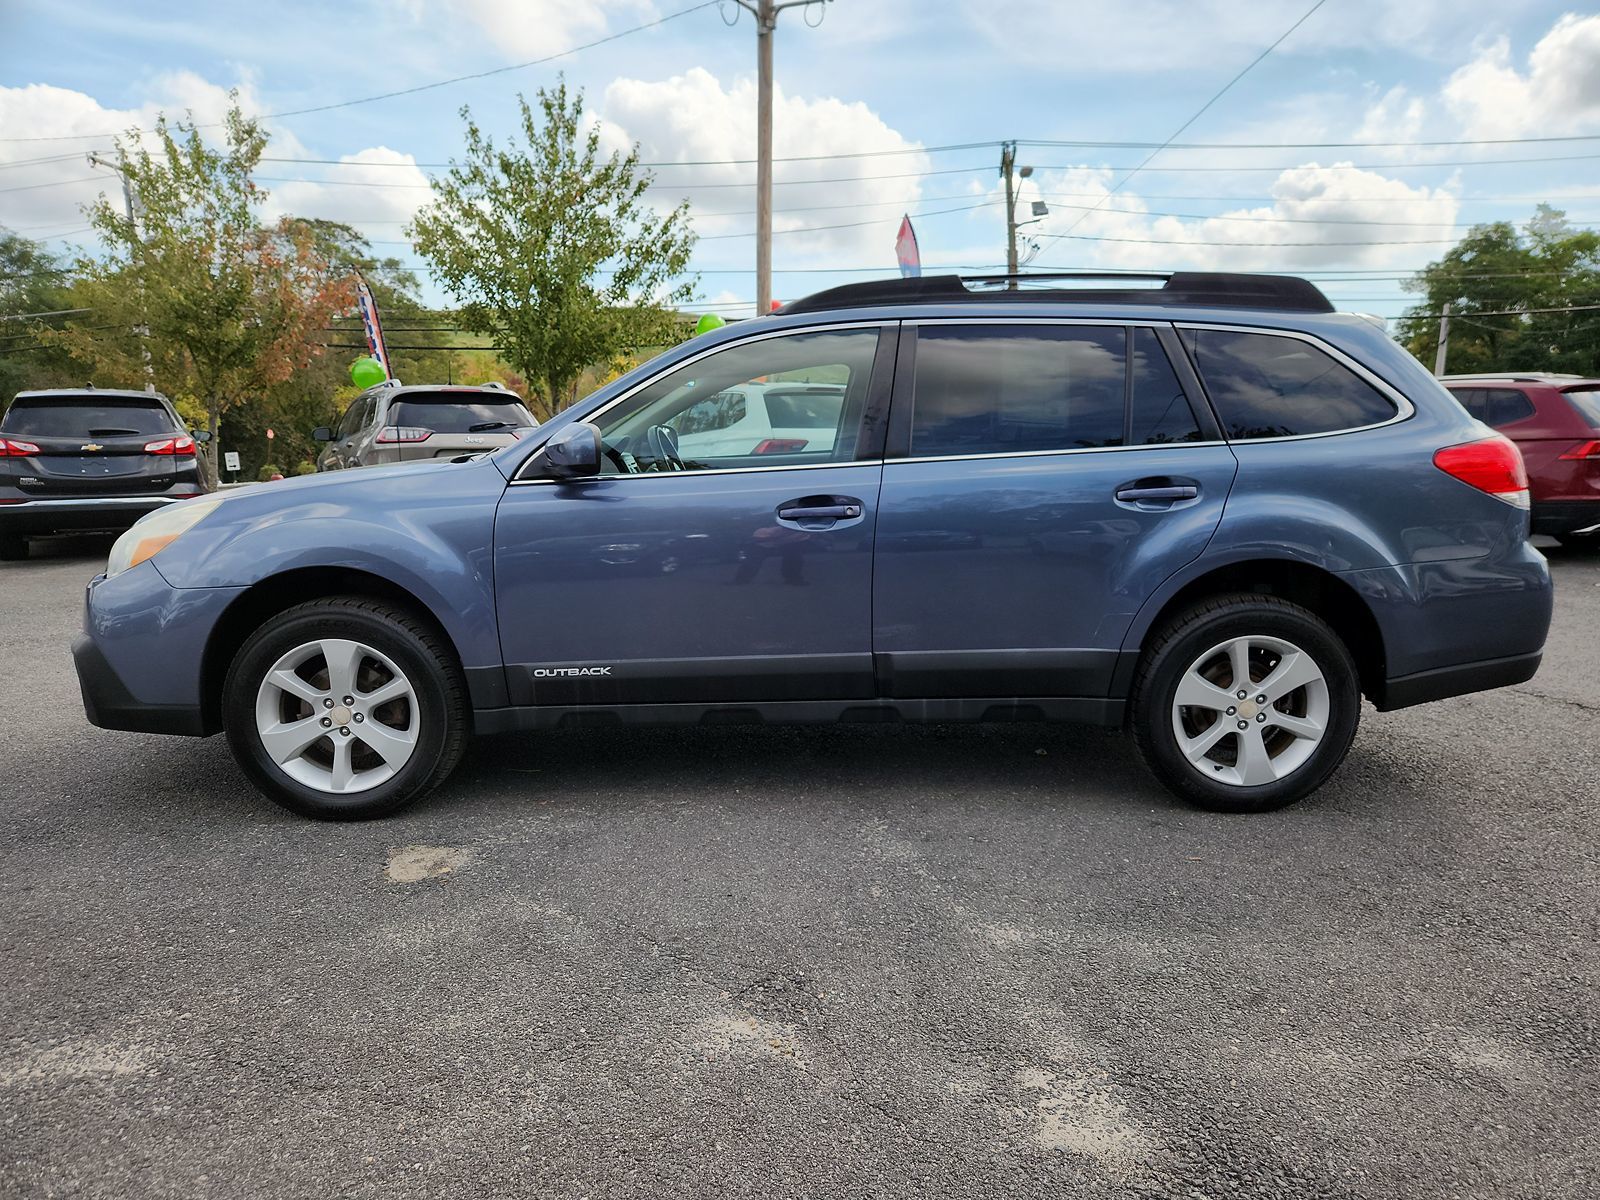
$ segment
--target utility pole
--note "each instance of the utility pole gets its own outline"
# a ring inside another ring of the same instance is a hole
[[[1449,322],[1451,307],[1450,302],[1445,302],[1442,307],[1440,319],[1440,326],[1434,371],[1436,378],[1445,375],[1449,335]]]
[[[757,137],[756,226],[756,312],[759,317],[771,310],[772,134],[773,41],[778,15],[785,9],[797,6],[825,5],[831,0],[737,0],[740,6],[751,13],[756,21],[758,81]]]
[[[138,242],[138,230],[134,200],[131,186],[127,175],[125,150],[119,145],[117,163],[113,164],[94,152],[88,152],[88,161],[91,166],[103,166],[116,172],[121,179],[125,210],[134,242]],[[154,394],[153,367],[148,344],[149,330],[147,320],[136,329],[139,336],[145,376],[145,392]],[[143,300],[143,286],[140,282],[141,316],[145,315]],[[130,263],[137,252],[130,246]]]
[[[1007,244],[1006,269],[1008,275],[1016,275],[1018,271],[1018,257],[1017,253],[1014,169],[1015,165],[1016,141],[1006,141],[1001,144],[1000,174],[1003,178],[1005,187]]]

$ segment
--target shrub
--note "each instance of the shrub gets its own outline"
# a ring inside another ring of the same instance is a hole
[[[262,466],[259,471],[257,477],[258,481],[270,481],[273,475],[282,473],[280,468],[274,464],[269,463]]]

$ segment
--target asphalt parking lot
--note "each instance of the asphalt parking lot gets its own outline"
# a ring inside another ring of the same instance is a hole
[[[1091,731],[1042,727],[610,731],[481,742],[448,788],[388,823],[328,827],[293,819],[252,793],[222,744],[97,731],[84,722],[67,650],[103,541],[52,546],[49,557],[0,566],[0,659],[4,672],[0,873],[0,1194],[22,1196],[1007,1196],[1580,1197],[1600,1179],[1600,556],[1549,550],[1558,583],[1556,622],[1541,673],[1527,685],[1389,715],[1368,711],[1349,762],[1319,796],[1282,814],[1232,819],[1181,808],[1142,774],[1127,740]]]

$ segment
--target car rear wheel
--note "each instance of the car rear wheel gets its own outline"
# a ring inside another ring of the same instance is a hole
[[[465,748],[469,722],[461,671],[437,633],[405,611],[358,597],[343,597],[302,604],[271,619],[252,635],[237,654],[224,681],[224,722],[232,750],[243,769],[269,798],[298,814],[321,819],[366,819],[392,814],[444,781]]]
[[[1158,779],[1176,794],[1202,807],[1224,812],[1262,812],[1285,806],[1315,791],[1343,761],[1356,731],[1361,700],[1357,672],[1346,647],[1325,623],[1303,607],[1269,596],[1233,595],[1206,600],[1164,627],[1142,657],[1131,700],[1132,727],[1141,756]]]

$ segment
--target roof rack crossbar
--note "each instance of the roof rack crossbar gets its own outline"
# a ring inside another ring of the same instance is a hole
[[[1146,273],[1061,272],[963,277],[955,274],[859,282],[828,289],[794,301],[778,310],[780,314],[807,313],[837,309],[911,303],[1001,302],[1006,303],[1104,303],[1235,307],[1333,313],[1334,307],[1313,283],[1293,276],[1236,273],[1175,271]],[[979,282],[1085,279],[1110,281],[1119,279],[1164,280],[1161,288],[1034,288],[975,290],[966,286],[966,279]]]

